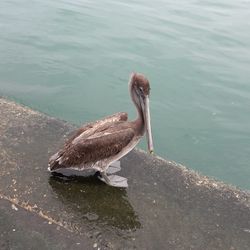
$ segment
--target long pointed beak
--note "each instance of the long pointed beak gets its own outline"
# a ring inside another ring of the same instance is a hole
[[[144,112],[144,116],[146,127],[146,135],[147,139],[148,147],[149,152],[152,153],[154,152],[153,143],[151,127],[150,111],[149,104],[149,98],[147,95],[144,100],[144,106],[145,104]]]

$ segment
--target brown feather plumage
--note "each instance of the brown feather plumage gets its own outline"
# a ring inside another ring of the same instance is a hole
[[[84,126],[76,130],[72,136],[66,141],[65,146],[70,143],[81,134],[86,131],[92,128],[97,127],[100,123],[107,122],[112,121],[110,122],[121,121],[127,121],[128,117],[127,113],[123,112],[119,112],[119,113],[114,114],[106,117],[100,120],[95,121],[84,124]]]
[[[120,131],[119,130],[111,134],[105,135],[95,138],[87,139],[83,139],[75,144],[72,143],[67,145],[67,146],[61,153],[61,165],[66,166],[90,165],[94,164],[98,161],[108,158],[117,154],[130,142],[134,135],[133,130],[128,128],[124,130]]]
[[[81,166],[82,168],[93,165],[98,161],[106,159],[119,153],[132,139],[134,135],[134,131],[129,127],[129,123],[126,122],[127,118],[127,113],[117,113],[117,114],[106,117],[104,119],[91,123],[86,124],[85,126],[77,130],[75,134],[65,143],[63,148],[50,158],[49,165],[51,170],[62,168],[73,167],[77,167]]]

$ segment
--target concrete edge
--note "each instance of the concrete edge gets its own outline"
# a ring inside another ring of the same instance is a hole
[[[183,165],[170,160],[165,159],[160,156],[156,154],[150,155],[145,151],[136,147],[135,151],[140,154],[142,154],[145,159],[150,159],[157,163],[158,165],[162,165],[162,167],[166,167],[174,169],[180,172],[183,180],[184,178],[188,185],[192,185],[200,189],[205,189],[210,191],[214,190],[217,193],[224,193],[228,197],[232,197],[234,198],[243,205],[250,208],[250,190],[244,190],[231,184],[225,183],[222,181],[218,180],[213,177],[209,177],[202,174],[190,168]],[[0,96],[0,100],[7,104],[11,104],[17,109],[23,109],[21,110],[27,112],[32,115],[45,116],[50,119],[56,120],[70,127],[75,128],[77,125],[71,123],[62,119],[50,116],[50,115],[37,110],[33,110],[32,108],[28,107],[21,103],[18,103],[14,100],[4,96]]]
[[[181,164],[165,159],[160,156],[154,154],[153,156],[150,155],[142,149],[136,148],[135,151],[139,153],[144,155],[145,158],[151,158],[163,167],[171,168],[179,172],[180,175],[182,175],[182,180],[184,179],[187,185],[188,186],[192,185],[198,189],[211,192],[212,191],[218,195],[223,197],[224,195],[228,198],[234,198],[239,203],[245,207],[250,208],[250,190],[244,190],[231,184],[225,183],[212,177],[207,176]]]

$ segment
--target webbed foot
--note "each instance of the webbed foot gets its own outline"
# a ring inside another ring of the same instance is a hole
[[[111,163],[111,164],[106,171],[107,174],[113,174],[121,170],[120,161],[118,161]]]
[[[116,187],[120,187],[124,188],[128,187],[127,180],[126,178],[116,175],[105,175],[107,174],[103,172],[101,173],[100,174],[99,179],[106,183],[108,185]]]

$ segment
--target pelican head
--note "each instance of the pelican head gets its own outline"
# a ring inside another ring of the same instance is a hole
[[[150,153],[153,153],[154,149],[153,148],[153,143],[151,127],[151,125],[149,103],[150,85],[148,79],[143,75],[139,73],[132,73],[129,84],[131,97],[135,104],[137,108],[139,115],[139,119],[140,115],[143,120],[143,126],[145,126],[146,130],[146,135],[147,139],[148,149]]]

